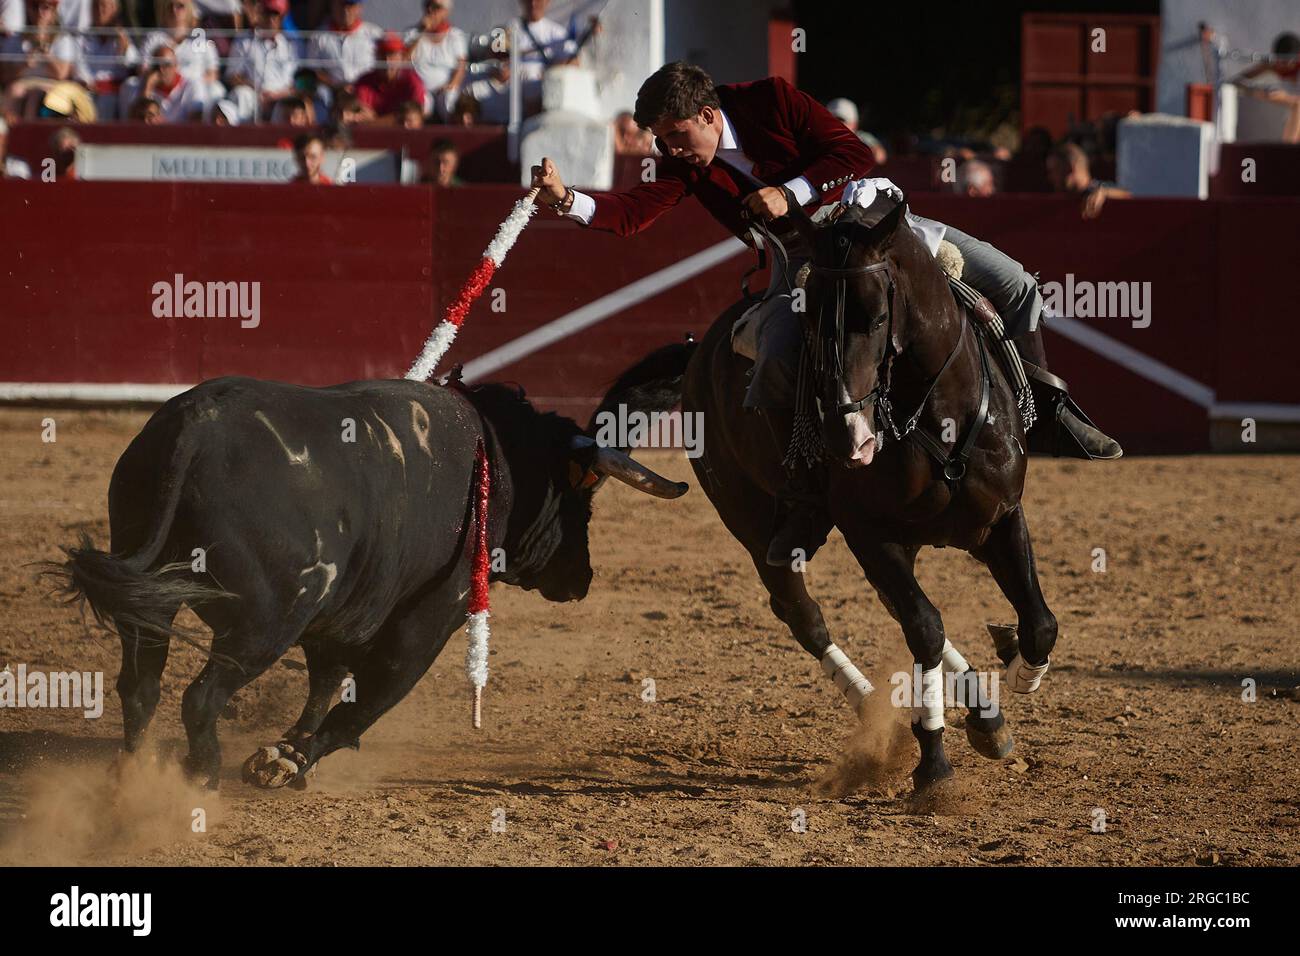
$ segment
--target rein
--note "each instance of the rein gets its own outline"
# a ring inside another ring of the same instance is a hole
[[[931,380],[914,413],[899,428],[890,396],[893,362],[898,355],[893,338],[895,287],[892,267],[886,259],[878,262],[855,266],[828,267],[810,263],[811,272],[834,280],[835,294],[834,339],[828,342],[822,328],[822,312],[819,304],[817,346],[813,372],[820,377],[829,372],[842,382],[844,376],[843,355],[847,283],[849,279],[880,272],[885,273],[888,282],[887,341],[885,352],[877,369],[877,384],[868,394],[857,400],[835,405],[835,415],[849,415],[871,405],[883,428],[877,428],[877,434],[887,433],[897,442],[911,436],[939,464],[946,482],[953,488],[965,476],[969,459],[979,434],[988,419],[991,380],[986,349],[981,336],[975,335],[981,361],[980,397],[976,414],[963,440],[950,455],[943,443],[919,423],[939,382],[952,365],[961,349],[968,323],[964,313],[959,313],[961,324],[958,337],[944,363]],[[852,247],[846,244],[844,258],[846,262]]]

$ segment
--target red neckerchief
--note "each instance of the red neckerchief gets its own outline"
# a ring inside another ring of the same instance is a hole
[[[450,20],[445,20],[428,33],[439,36],[446,34],[452,27]]]
[[[163,95],[169,97],[184,81],[183,77],[177,69],[175,76],[175,80],[170,86],[166,86],[160,81],[157,88],[162,91]]]

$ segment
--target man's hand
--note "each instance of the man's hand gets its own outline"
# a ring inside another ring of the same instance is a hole
[[[532,178],[531,186],[539,188],[539,192],[534,201],[538,205],[555,206],[565,198],[566,188],[553,162],[548,158],[543,157],[540,165],[535,165],[531,168]]]
[[[789,213],[789,205],[783,190],[779,187],[765,187],[746,196],[743,201],[744,208],[755,218],[766,221],[779,218]]]

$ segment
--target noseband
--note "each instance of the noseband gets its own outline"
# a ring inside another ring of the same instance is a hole
[[[981,392],[976,416],[959,448],[950,456],[943,443],[918,424],[936,387],[959,353],[967,327],[965,312],[960,310],[961,331],[941,369],[933,378],[915,411],[900,427],[896,424],[890,396],[893,363],[898,354],[893,338],[895,284],[892,266],[886,259],[877,262],[854,266],[829,267],[810,263],[810,271],[835,281],[834,337],[828,341],[822,326],[822,302],[819,306],[813,369],[818,380],[824,382],[828,372],[847,393],[843,363],[847,285],[848,279],[879,272],[885,273],[888,282],[886,346],[877,370],[876,386],[860,399],[835,405],[835,415],[846,416],[873,405],[875,414],[874,431],[879,435],[889,434],[896,442],[912,435],[939,464],[951,488],[965,475],[968,459],[979,433],[987,420],[991,381],[986,351],[981,336],[975,335],[981,361]],[[852,247],[848,241],[842,239],[846,263]]]

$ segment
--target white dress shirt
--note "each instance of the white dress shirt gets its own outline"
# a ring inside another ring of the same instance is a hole
[[[733,126],[724,111],[719,109],[723,127],[714,160],[723,162],[747,176],[751,176],[755,163],[743,152]],[[595,200],[588,195],[575,190],[573,205],[566,216],[585,225],[589,224],[595,212]],[[820,194],[806,177],[800,176],[785,183],[802,206],[814,201]],[[764,188],[767,184],[755,180],[754,189]]]

